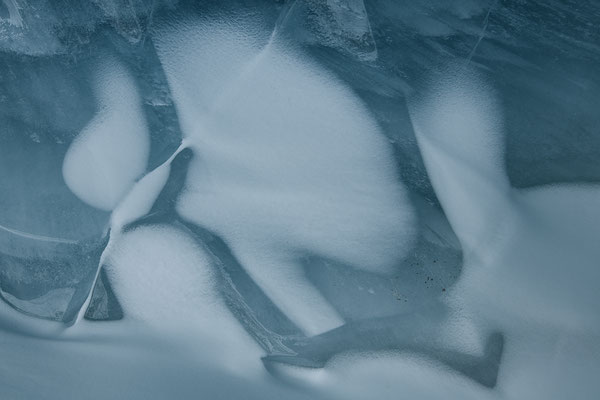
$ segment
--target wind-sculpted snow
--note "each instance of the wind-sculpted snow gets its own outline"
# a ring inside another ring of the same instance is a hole
[[[580,108],[568,133],[550,129],[547,135],[591,155],[597,145],[591,138],[593,91],[600,93],[600,82],[587,73],[598,66],[594,32],[585,23],[600,10],[587,4],[585,17],[570,4],[454,1],[420,1],[403,5],[386,1],[343,0],[274,2],[94,1],[87,3],[5,0],[0,3],[0,354],[7,362],[0,365],[0,398],[97,399],[231,398],[266,399],[532,399],[597,398],[600,393],[600,303],[597,235],[599,188],[586,171],[571,169],[572,181],[530,171],[514,141],[550,126],[559,112]],[[571,154],[541,144],[527,149],[535,157]],[[551,43],[527,27],[543,21],[557,41]],[[554,49],[568,43],[573,62],[561,61]],[[540,178],[524,189],[520,177]],[[515,36],[516,25],[529,43]],[[552,89],[541,80],[553,77]],[[562,28],[553,17],[563,15]]]
[[[97,74],[96,90],[99,111],[73,142],[65,156],[63,167],[63,176],[67,185],[80,199],[94,207],[105,210],[112,210],[146,168],[150,146],[147,128],[140,105],[140,101],[135,87],[125,71],[108,61]]]
[[[177,211],[185,219],[219,234],[230,246],[250,275],[277,305],[304,330],[314,334],[339,326],[344,322],[305,278],[300,264],[303,256],[312,255],[340,261],[353,267],[380,272],[390,272],[410,247],[414,231],[412,211],[404,190],[395,176],[391,154],[380,131],[358,99],[326,71],[306,60],[275,37],[264,43],[244,37],[252,28],[240,31],[211,24],[188,27],[184,32],[167,32],[157,38],[158,52],[172,87],[186,142],[195,152],[184,191],[179,200]],[[208,59],[203,54],[215,55]]]
[[[599,306],[595,282],[600,276],[600,270],[594,266],[599,251],[593,243],[594,230],[600,215],[594,206],[600,194],[596,185],[553,185],[519,191],[511,189],[503,167],[503,136],[500,112],[494,91],[470,70],[454,71],[452,81],[440,83],[424,100],[416,101],[411,108],[415,130],[428,172],[447,216],[463,247],[466,265],[461,284],[470,286],[485,298],[478,300],[487,305],[482,309],[487,312],[501,303],[504,311],[511,310],[511,318],[518,314],[525,318],[580,329],[598,329]],[[521,307],[524,302],[529,303],[527,308]]]

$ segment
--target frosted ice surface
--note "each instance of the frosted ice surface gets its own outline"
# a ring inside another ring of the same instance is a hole
[[[5,55],[1,67],[0,81],[2,104],[0,115],[0,201],[2,205],[0,224],[1,293],[17,309],[39,317],[68,321],[72,319],[85,299],[97,267],[98,258],[105,244],[107,214],[86,205],[73,194],[62,179],[62,167],[64,156],[73,135],[83,127],[93,112],[93,101],[88,98],[87,84],[68,78],[69,74],[78,74],[79,68],[72,66],[64,66],[54,60],[40,61]],[[29,94],[23,97],[23,89]]]
[[[597,235],[599,223],[600,138],[599,7],[595,2],[435,0],[218,1],[166,0],[96,0],[90,1],[0,0],[0,358],[0,398],[101,399],[229,398],[268,399],[596,399],[600,393],[600,303]]]
[[[23,20],[20,12],[18,3],[14,0],[3,0],[3,6],[0,6],[2,10],[2,19],[17,27],[23,27]]]
[[[377,48],[372,32],[366,8],[363,0],[335,0],[319,1],[310,0],[303,2],[295,2],[285,19],[296,19],[295,23],[300,26],[295,26],[291,29],[301,28],[312,34],[312,39],[323,45],[333,48],[341,52],[352,56],[362,61],[373,61],[377,59]],[[299,15],[305,13],[304,18]]]
[[[62,46],[54,31],[54,27],[58,25],[58,21],[49,8],[45,1],[38,1],[28,2],[17,0],[3,0],[0,4],[0,50],[33,55],[53,54],[63,51]],[[45,14],[46,19],[43,21],[35,17],[38,10]]]

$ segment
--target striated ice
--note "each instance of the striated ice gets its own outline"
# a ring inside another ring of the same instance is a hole
[[[0,218],[0,288],[3,298],[10,298],[9,303],[23,312],[40,317],[70,322],[81,306],[92,283],[99,256],[105,243],[105,228],[109,218],[106,213],[88,206],[77,198],[66,185],[62,177],[62,163],[71,138],[85,123],[92,114],[92,103],[87,97],[87,84],[67,78],[69,73],[75,74],[79,71],[71,66],[64,68],[55,61],[40,62],[6,55],[1,66],[0,83],[1,87],[0,132],[0,200],[2,207]],[[28,96],[23,96],[22,90],[27,90]]]
[[[23,20],[20,11],[18,3],[14,0],[3,0],[3,4],[0,5],[0,9],[2,14],[0,16],[3,20],[7,21],[14,26],[21,28],[23,27]]]
[[[0,51],[5,52],[13,52],[36,56],[42,55],[55,54],[64,51],[64,49],[54,30],[60,24],[58,19],[53,15],[51,7],[44,1],[35,1],[29,2],[18,0],[3,0],[0,4]],[[44,15],[44,21],[40,20],[38,12]]]
[[[78,46],[88,43],[97,31],[102,31],[105,25],[110,25],[119,36],[130,43],[137,44],[144,41],[153,22],[155,13],[159,10],[173,8],[178,0],[136,0],[132,1],[118,0],[95,0],[83,2],[71,2],[47,0],[1,0],[0,5],[0,52],[14,53],[39,57],[65,54],[76,51]]]
[[[600,277],[600,270],[592,266],[599,252],[590,237],[599,217],[595,205],[599,194],[597,185],[560,185],[516,191],[511,189],[504,171],[501,116],[493,90],[474,74],[460,69],[454,73],[456,81],[435,86],[429,95],[434,101],[416,101],[412,112],[415,129],[431,179],[447,216],[465,251],[465,273],[460,284],[472,286],[482,298],[476,301],[486,303],[486,309],[502,304],[503,311],[511,310],[511,318],[518,314],[525,318],[578,328],[595,329],[599,326],[597,292],[594,282]],[[526,300],[529,307],[521,307]]]
[[[304,29],[311,32],[317,42],[323,45],[334,48],[343,53],[348,54],[362,61],[375,61],[377,57],[377,47],[372,33],[368,15],[363,0],[333,0],[321,1],[309,0],[304,2],[295,2],[304,4],[294,4],[289,13],[306,13],[306,17],[299,20],[306,25]]]

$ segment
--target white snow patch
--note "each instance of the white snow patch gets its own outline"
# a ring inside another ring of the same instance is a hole
[[[500,398],[528,399],[565,398],[575,393],[582,398],[592,398],[598,390],[600,320],[600,293],[597,288],[600,272],[597,263],[600,253],[597,244],[600,191],[598,185],[560,185],[519,190],[510,187],[504,168],[501,111],[491,89],[479,75],[458,70],[433,85],[423,99],[410,103],[411,115],[425,164],[437,195],[465,251],[463,271],[459,280],[448,296],[448,304],[481,331],[496,329],[504,333],[506,340],[497,389]],[[447,336],[460,335],[460,330],[451,329]]]
[[[237,321],[225,304],[218,290],[218,282],[209,256],[191,237],[175,228],[164,226],[145,226],[120,235],[110,248],[106,259],[108,275],[113,289],[124,311],[125,318],[135,320],[179,338],[195,338],[202,343],[203,357],[210,357],[217,366],[225,368],[230,372],[246,376],[264,373],[260,359],[262,352],[260,348]]]
[[[94,207],[105,210],[112,210],[126,193],[140,175],[145,171],[150,149],[150,139],[139,97],[134,81],[125,68],[112,59],[104,62],[97,70],[95,80],[95,91],[99,108],[95,116],[72,143],[63,161],[63,176],[67,185],[80,199]]]
[[[403,186],[399,183],[389,145],[365,107],[353,93],[330,73],[275,38],[265,45],[259,34],[249,35],[243,32],[256,32],[222,25],[188,23],[181,31],[162,32],[156,39],[159,57],[163,63],[186,138],[198,156],[191,164],[187,185],[176,210],[185,218],[215,231],[225,239],[251,275],[278,306],[307,332],[316,333],[339,325],[342,321],[321,295],[304,278],[299,262],[299,255],[308,253],[339,260],[355,267],[378,272],[390,272],[411,247],[414,217]]]

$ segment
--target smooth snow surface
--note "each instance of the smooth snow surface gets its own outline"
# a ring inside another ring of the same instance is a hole
[[[431,83],[431,87],[412,102],[411,114],[413,125],[422,154],[437,195],[448,218],[462,245],[471,250],[493,238],[488,236],[494,233],[489,219],[497,216],[498,211],[503,211],[503,200],[509,195],[508,181],[503,171],[504,139],[502,128],[502,111],[493,89],[474,71],[449,70],[447,75],[438,82]]]
[[[3,0],[4,5],[8,13],[8,18],[6,18],[9,23],[17,27],[22,28],[23,22],[16,0]]]

